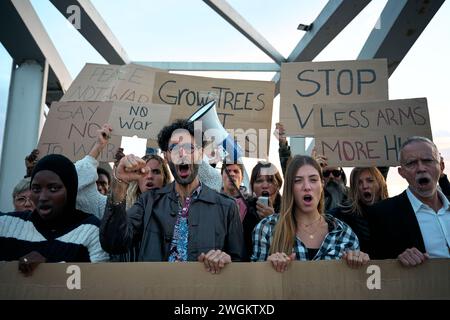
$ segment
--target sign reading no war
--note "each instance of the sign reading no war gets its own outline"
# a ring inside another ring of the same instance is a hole
[[[97,140],[97,130],[101,128],[103,124],[107,122],[111,112],[112,102],[54,102],[52,104],[39,141],[38,148],[42,157],[48,154],[63,154],[71,160],[76,161],[82,158],[89,153]],[[99,157],[98,161],[112,162],[117,149],[121,144],[121,137],[116,136],[112,136],[107,145],[104,149]]]
[[[313,104],[345,102],[358,102],[388,99],[387,61],[383,58],[373,60],[338,61],[328,62],[313,62],[283,63],[281,69],[280,106],[280,120],[284,125],[287,135],[292,136],[298,135],[307,136],[314,136]]]
[[[329,165],[362,167],[369,166],[398,166],[399,151],[402,144],[409,136],[422,136],[432,139],[427,102],[425,98],[394,100],[374,102],[327,104],[314,105],[314,128],[316,135],[315,145],[317,152],[327,157]]]
[[[110,123],[113,129],[112,135],[127,136],[137,136],[141,138],[151,139],[155,140],[158,134],[163,127],[169,124],[169,121],[172,107],[164,105],[134,103],[119,101],[113,102],[112,111],[108,122]]]

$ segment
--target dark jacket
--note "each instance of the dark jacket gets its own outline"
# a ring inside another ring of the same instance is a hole
[[[104,250],[112,254],[119,254],[128,252],[131,247],[139,243],[140,247],[137,261],[168,261],[169,251],[178,212],[178,201],[175,190],[175,181],[161,189],[150,190],[142,194],[134,205],[126,212],[124,203],[115,206],[108,202],[106,206],[100,229],[100,241]],[[192,200],[189,210],[189,228],[188,261],[196,261],[199,255],[213,249],[219,249],[230,255],[233,261],[240,261],[243,256],[243,233],[237,206],[232,198],[219,194],[203,184],[198,198]]]
[[[352,210],[351,205],[345,206],[340,206],[333,209],[327,212],[327,213],[344,222],[349,225],[354,232],[357,236],[359,241],[360,250],[366,253],[370,253],[370,235],[369,224],[367,216],[367,206],[361,204],[362,215],[359,214]]]
[[[262,219],[258,214],[256,210],[256,203],[258,199],[257,197],[248,197],[247,200],[248,206],[248,210],[242,222],[243,226],[244,235],[245,251],[245,255],[243,261],[250,261],[250,258],[253,252],[253,248],[252,235],[253,231],[256,226]],[[281,204],[281,196],[278,192],[273,205],[275,214],[277,214],[280,212]]]
[[[368,213],[370,233],[371,251],[369,256],[373,259],[397,259],[398,255],[404,252],[406,249],[414,247],[420,251],[425,253],[425,246],[419,225],[416,216],[405,191],[399,195],[379,202],[368,208]]]

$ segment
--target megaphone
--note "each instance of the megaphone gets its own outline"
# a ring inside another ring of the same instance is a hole
[[[229,133],[225,129],[222,125],[217,115],[216,108],[216,101],[213,100],[200,108],[193,114],[189,117],[188,121],[193,122],[201,121],[202,129],[206,139],[211,140],[215,147],[221,147],[225,153],[224,157],[228,163],[237,163],[242,156],[242,150],[239,145]]]

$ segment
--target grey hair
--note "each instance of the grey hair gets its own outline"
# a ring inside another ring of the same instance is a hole
[[[31,177],[27,177],[19,181],[19,183],[14,187],[12,195],[14,201],[15,196],[20,193],[21,193],[30,189]]]
[[[437,160],[439,160],[439,152],[437,147],[433,141],[426,137],[420,136],[410,136],[412,137],[408,137],[403,143],[400,149],[400,163],[402,160],[402,155],[404,148],[408,145],[412,143],[418,142],[422,142],[427,143],[431,145],[435,154],[438,158]]]

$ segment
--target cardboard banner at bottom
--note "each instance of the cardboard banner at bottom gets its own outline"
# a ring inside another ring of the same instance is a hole
[[[39,265],[31,277],[24,277],[18,270],[17,262],[0,262],[0,299],[107,299],[212,300],[230,300],[325,299],[450,299],[450,259],[432,259],[415,268],[403,268],[397,260],[373,260],[367,265],[358,269],[352,269],[343,261],[294,262],[285,273],[277,273],[268,262],[256,263],[233,263],[225,267],[220,274],[211,274],[205,271],[203,264],[195,262],[189,263],[148,262],[136,263],[51,263]]]

